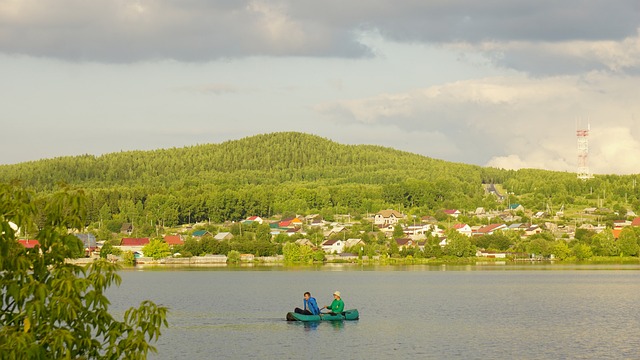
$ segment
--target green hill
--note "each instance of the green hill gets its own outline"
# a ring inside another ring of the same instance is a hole
[[[606,190],[610,206],[625,204],[629,207],[639,207],[640,186],[632,187],[631,176],[600,176],[586,182],[576,180],[575,174],[537,170],[508,171],[443,161],[379,146],[363,145],[344,145],[313,135],[289,132],[259,135],[222,143],[149,151],[129,151],[96,156],[88,155],[50,159],[0,166],[0,181],[20,180],[21,184],[44,196],[54,191],[62,184],[83,188],[89,196],[90,220],[95,221],[116,215],[132,221],[163,221],[172,224],[210,219],[216,221],[240,219],[250,215],[268,216],[277,213],[366,213],[392,207],[426,214],[444,208],[472,209],[478,206],[498,208],[495,197],[487,194],[482,184],[491,182],[502,183],[507,190],[514,193],[514,199],[530,207],[544,207],[545,203],[588,203]]]

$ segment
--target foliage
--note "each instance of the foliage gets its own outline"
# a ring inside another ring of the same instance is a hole
[[[447,243],[444,249],[444,254],[449,256],[464,257],[475,256],[476,250],[474,245],[472,245],[471,241],[468,236],[461,234],[457,231],[453,230],[447,231]]]
[[[131,266],[135,265],[136,261],[134,253],[131,251],[124,251],[122,254],[122,259],[125,264]]]
[[[324,253],[322,250],[318,250],[314,251],[311,247],[305,245],[301,245],[294,243],[286,243],[283,247],[283,254],[285,263],[311,263],[315,261],[324,261]]]
[[[230,263],[235,264],[240,262],[240,254],[239,252],[235,250],[232,250],[228,252],[227,257],[227,262]]]
[[[3,358],[51,358],[132,359],[145,358],[149,351],[156,351],[149,343],[159,337],[162,326],[167,326],[166,315],[167,309],[148,301],[141,303],[139,307],[127,309],[121,322],[108,312],[109,301],[103,292],[113,284],[120,285],[121,279],[116,272],[117,266],[104,260],[98,260],[86,267],[66,263],[65,258],[73,257],[76,250],[68,234],[68,228],[83,228],[86,199],[81,192],[70,190],[56,193],[44,202],[43,220],[36,237],[40,245],[30,249],[25,248],[16,241],[16,234],[8,222],[13,222],[23,228],[32,227],[36,214],[32,193],[11,185],[0,184],[0,310],[0,353]]]
[[[618,241],[618,247],[622,256],[637,256],[640,249],[638,242],[639,238],[631,227],[627,227],[621,231]]]
[[[171,250],[169,244],[161,240],[153,239],[141,249],[145,257],[151,257],[155,260],[165,258],[171,255]]]

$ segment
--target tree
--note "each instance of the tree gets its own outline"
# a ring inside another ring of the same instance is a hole
[[[461,234],[455,230],[449,230],[447,233],[447,243],[444,249],[444,253],[448,255],[460,257],[464,257],[475,256],[476,249],[472,244],[468,236]]]
[[[151,257],[155,260],[165,258],[171,255],[171,250],[169,244],[161,240],[153,239],[147,244],[142,248],[142,251],[146,257]]]
[[[158,338],[162,326],[167,326],[166,316],[167,308],[145,300],[139,307],[128,309],[124,314],[124,318],[121,322],[108,312],[109,301],[105,295],[105,290],[113,284],[120,285],[121,279],[117,272],[118,266],[101,259],[85,267],[66,263],[64,259],[74,256],[72,235],[68,235],[68,229],[80,229],[84,227],[86,214],[85,197],[82,192],[68,190],[55,194],[46,200],[41,210],[46,217],[36,236],[40,246],[28,249],[19,244],[9,222],[13,222],[23,228],[32,227],[37,210],[31,193],[14,185],[0,184],[0,294],[0,352],[3,358],[83,358],[94,359],[145,358],[149,351],[156,352],[149,342]]]
[[[638,239],[632,227],[627,227],[621,231],[618,241],[618,247],[622,255],[631,256],[637,256],[640,249],[640,247],[638,244]]]
[[[400,224],[396,224],[393,231],[393,238],[395,239],[404,237],[405,235],[403,228]]]
[[[558,259],[560,260],[564,260],[568,258],[570,254],[570,250],[567,244],[564,240],[560,240],[556,241],[552,248],[553,255]]]
[[[591,248],[589,245],[578,243],[580,244],[576,244],[572,249],[572,252],[574,256],[575,256],[577,260],[585,260],[590,258],[593,256]]]

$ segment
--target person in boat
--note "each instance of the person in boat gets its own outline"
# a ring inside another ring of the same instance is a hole
[[[344,311],[344,303],[342,299],[341,298],[341,294],[338,290],[333,293],[334,298],[333,303],[332,301],[331,305],[325,306],[321,309],[325,309],[325,308],[329,310],[331,315],[335,315],[340,314]]]
[[[310,292],[305,292],[303,296],[304,296],[304,307],[303,309],[297,308],[294,309],[295,313],[307,315],[316,315],[320,314],[320,309],[319,309],[315,298],[311,297]]]

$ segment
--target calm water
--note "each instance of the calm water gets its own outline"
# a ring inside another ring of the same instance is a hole
[[[166,359],[190,358],[331,359],[387,359],[391,358],[462,359],[512,358],[523,359],[640,359],[640,267],[636,265],[606,266],[493,266],[379,268],[333,267],[292,269],[266,268],[238,270],[221,269],[187,270],[147,269],[122,272],[123,282],[120,288],[111,290],[112,309],[118,312],[147,298],[170,307],[170,328],[165,330],[157,346],[159,353],[151,358]],[[341,290],[347,308],[359,308],[361,319],[355,322],[307,324],[285,322],[285,313],[302,304],[302,292],[309,290],[322,306],[330,302],[333,290]]]

